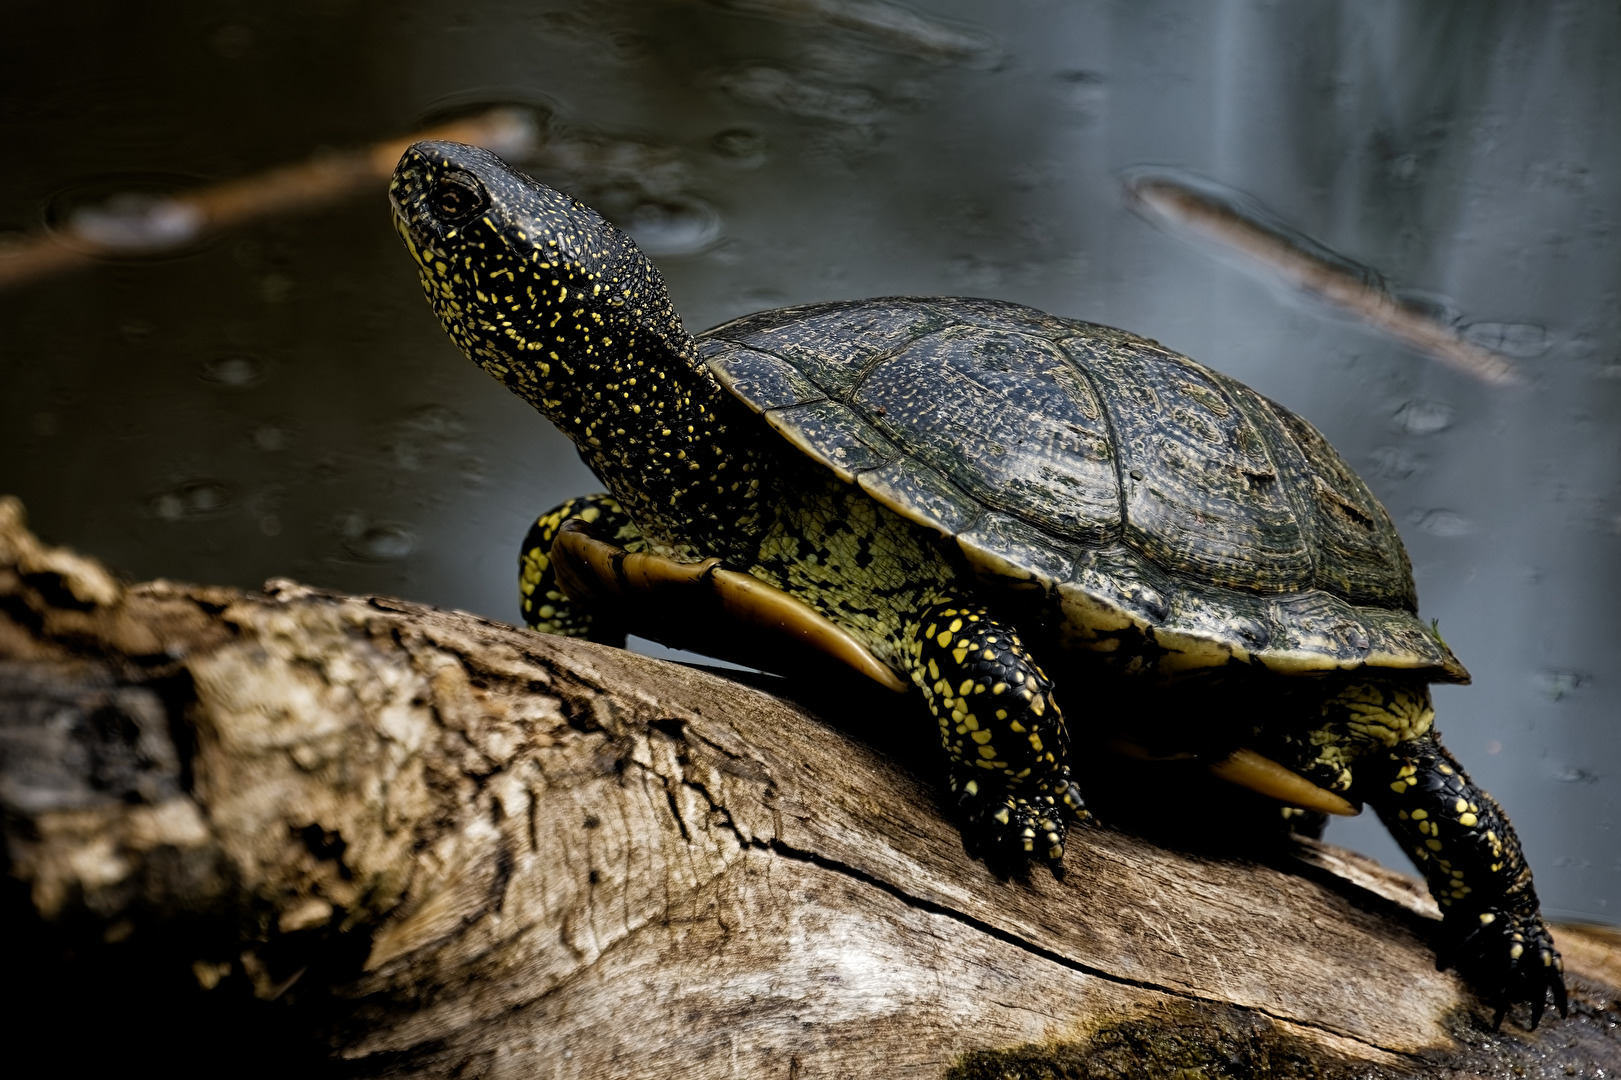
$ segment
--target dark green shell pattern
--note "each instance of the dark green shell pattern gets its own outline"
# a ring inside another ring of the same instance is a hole
[[[1419,621],[1409,560],[1389,516],[1364,484],[1310,424],[1248,388],[1146,338],[1009,303],[975,299],[887,298],[780,309],[743,317],[699,336],[702,357],[720,381],[793,444],[894,511],[953,539],[986,584],[1041,589],[1056,598],[1068,644],[1108,653],[1135,635],[1150,642],[1162,675],[1251,660],[1279,672],[1303,673],[1371,666],[1419,670],[1440,681],[1467,681],[1468,675],[1447,647]]]

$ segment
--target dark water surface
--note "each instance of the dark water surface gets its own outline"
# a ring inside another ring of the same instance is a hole
[[[0,53],[0,240],[68,222],[114,193],[162,194],[393,136],[482,104],[531,108],[541,136],[527,168],[595,204],[634,233],[663,268],[689,329],[784,303],[896,293],[988,295],[1136,330],[1231,374],[1311,419],[1363,473],[1405,533],[1424,606],[1476,678],[1436,695],[1447,743],[1515,817],[1551,915],[1621,923],[1621,322],[1621,9],[1613,3],[1146,3],[782,0],[362,4],[174,3],[161,21],[130,5],[12,4]],[[536,510],[597,485],[546,423],[459,356],[429,314],[378,187],[367,195],[226,232],[156,260],[109,260],[0,291],[0,490],[21,495],[40,534],[102,556],[130,575],[249,585],[281,573],[338,589],[389,593],[515,620],[515,547]],[[1210,245],[1137,217],[1123,199],[1122,178],[1149,165],[1231,187],[1521,368],[1529,385],[1507,391],[1442,365]],[[1375,821],[1358,819],[1329,835],[1405,866]]]

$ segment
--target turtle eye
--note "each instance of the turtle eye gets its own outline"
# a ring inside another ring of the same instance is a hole
[[[430,196],[434,210],[441,219],[450,224],[459,224],[469,219],[488,205],[488,199],[481,185],[471,174],[460,170],[450,172],[437,181]]]

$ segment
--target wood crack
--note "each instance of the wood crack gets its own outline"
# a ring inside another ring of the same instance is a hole
[[[223,1001],[242,1005],[228,1048],[301,1045],[348,1076],[760,1077],[864,1074],[879,1060],[891,1077],[934,1077],[959,1055],[1055,1045],[1141,1017],[1204,1017],[1247,1013],[1281,1029],[1344,1076],[1446,1071],[1551,1075],[1621,1060],[1614,1007],[1621,943],[1596,932],[1559,928],[1572,985],[1573,1020],[1486,1039],[1469,1027],[1489,1015],[1462,982],[1441,972],[1409,912],[1356,890],[1421,886],[1318,844],[1313,878],[1231,857],[1178,852],[1121,832],[1088,829],[1074,841],[1068,879],[999,880],[967,855],[935,792],[908,771],[921,753],[888,698],[827,695],[849,737],[793,704],[712,674],[398,600],[342,596],[278,580],[263,593],[161,583],[123,586],[91,559],[43,545],[23,528],[17,504],[0,498],[0,821],[11,880],[6,917],[29,953],[10,978],[26,990],[12,1017],[20,1039],[60,1056],[81,1049],[86,987],[142,1036],[109,1044],[127,1072],[151,1046],[155,1065]]]

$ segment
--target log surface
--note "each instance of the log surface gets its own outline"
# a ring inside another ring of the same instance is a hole
[[[1559,928],[1572,983],[1573,1017],[1524,1032],[1522,1009],[1494,1036],[1488,1010],[1454,974],[1434,970],[1428,903],[1418,882],[1326,845],[1303,841],[1266,863],[1164,847],[1111,828],[1075,830],[1062,881],[1042,870],[1004,880],[967,855],[935,789],[868,732],[922,721],[880,689],[835,728],[787,699],[715,674],[402,601],[334,595],[278,579],[258,593],[157,582],[125,586],[93,560],[42,544],[25,530],[18,503],[0,499],[0,783],[9,870],[27,900],[8,906],[11,929],[82,956],[138,948],[148,968],[180,971],[198,998],[248,1000],[248,1023],[306,1040],[323,1067],[344,1075],[662,1077],[1264,1075],[1592,1075],[1621,1066],[1621,950],[1612,931]]]

